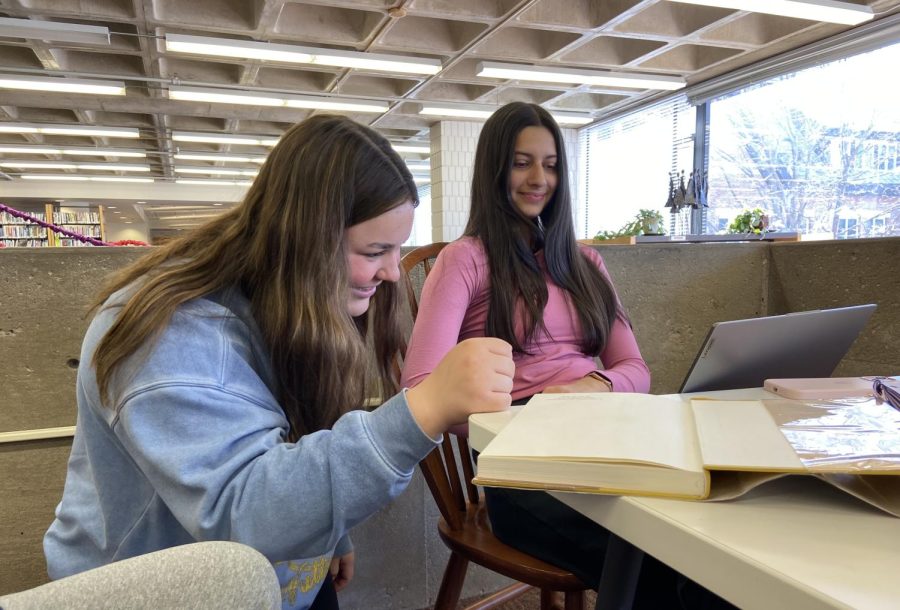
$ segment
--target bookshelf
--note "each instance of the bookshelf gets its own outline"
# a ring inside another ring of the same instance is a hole
[[[47,203],[37,209],[31,205],[22,210],[41,220],[55,224],[67,230],[105,241],[105,227],[103,206],[75,207],[66,207],[51,203]],[[90,246],[92,245],[54,232],[36,223],[21,219],[6,212],[0,212],[0,243],[7,247],[62,247]]]
[[[105,240],[105,226],[102,206],[90,207],[69,207],[47,204],[46,214],[50,217],[52,222],[64,229],[101,240]],[[91,246],[91,244],[58,234],[51,231],[49,238],[50,246],[63,247]]]
[[[49,245],[49,230],[39,225],[16,217],[6,212],[0,212],[0,242],[6,247],[45,247]],[[45,220],[45,212],[31,213],[41,220]]]

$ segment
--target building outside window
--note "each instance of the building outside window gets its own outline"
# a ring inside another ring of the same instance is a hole
[[[709,206],[704,232],[724,233],[731,219],[744,210],[760,207],[769,214],[771,228],[839,239],[900,234],[900,83],[891,75],[900,61],[900,44],[894,45],[769,80],[710,101],[709,150]]]

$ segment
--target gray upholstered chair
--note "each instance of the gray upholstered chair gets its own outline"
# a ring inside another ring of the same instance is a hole
[[[90,570],[18,593],[0,596],[0,610],[77,609],[165,609],[186,608],[210,610],[226,608],[265,609],[281,609],[280,587],[272,564],[259,552],[245,545],[229,542],[203,542],[175,547],[120,561]]]

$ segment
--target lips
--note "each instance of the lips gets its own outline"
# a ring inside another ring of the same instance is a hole
[[[376,293],[377,285],[373,286],[365,287],[352,286],[351,290],[353,294],[356,298],[370,298]]]
[[[543,201],[546,197],[546,192],[520,192],[520,196],[528,201],[535,202],[539,202]]]

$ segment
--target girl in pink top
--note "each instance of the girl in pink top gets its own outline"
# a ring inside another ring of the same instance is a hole
[[[648,392],[651,379],[599,253],[588,247],[579,247],[575,238],[568,185],[566,163],[558,126],[540,106],[514,102],[498,110],[484,126],[478,145],[472,187],[472,208],[465,236],[444,248],[425,284],[403,371],[403,385],[414,386],[428,375],[455,343],[470,337],[495,336],[512,344],[516,366],[513,393],[514,401],[543,391],[594,392],[601,391]],[[599,370],[593,357],[599,357],[604,369]]]
[[[472,185],[470,217],[463,237],[443,248],[424,285],[402,375],[402,384],[412,387],[425,378],[457,342],[473,337],[499,337],[512,345],[516,367],[511,398],[521,401],[539,392],[648,392],[651,378],[600,255],[594,249],[578,246],[574,232],[565,153],[559,128],[547,111],[537,105],[518,102],[501,107],[486,121],[478,141]],[[504,543],[576,573],[590,588],[597,588],[609,532],[543,492],[485,488],[486,503],[494,534]],[[635,603],[640,607],[674,607],[675,573],[646,556]]]

